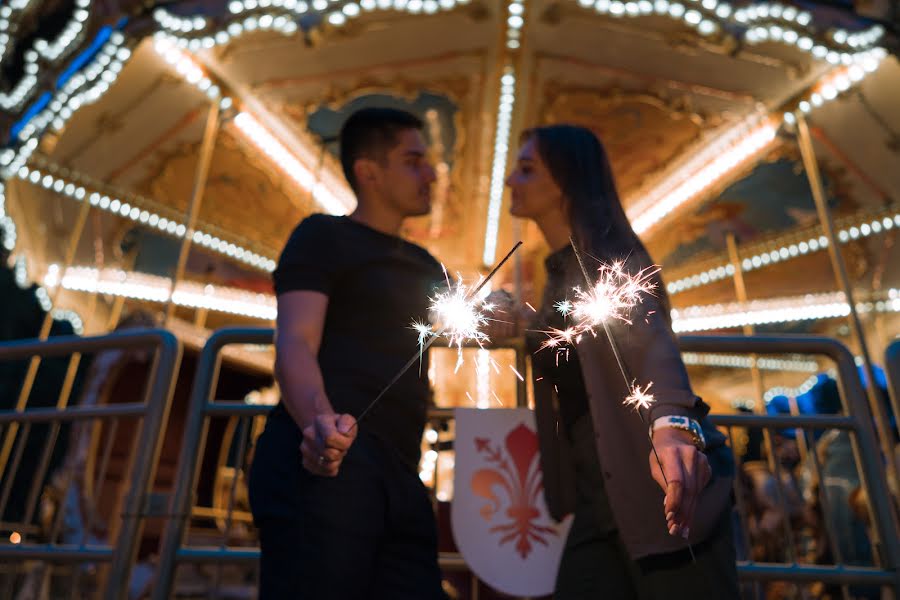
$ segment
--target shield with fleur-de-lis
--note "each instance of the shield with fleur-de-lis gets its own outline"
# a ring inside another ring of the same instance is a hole
[[[555,523],[545,505],[537,435],[533,412],[527,409],[456,409],[454,494],[451,511],[454,539],[467,564],[478,577],[497,590],[514,596],[540,596],[552,592],[569,524],[568,520],[561,524]]]

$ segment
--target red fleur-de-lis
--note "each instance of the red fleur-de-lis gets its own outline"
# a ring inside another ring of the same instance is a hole
[[[492,446],[489,439],[475,438],[476,450],[485,457],[486,462],[494,464],[494,468],[480,469],[473,474],[471,485],[474,493],[490,501],[480,509],[482,517],[491,522],[503,503],[494,490],[497,486],[505,492],[509,502],[505,515],[509,521],[491,527],[490,532],[502,534],[499,545],[515,540],[515,548],[523,560],[532,552],[532,542],[547,545],[546,535],[557,535],[554,528],[536,523],[541,514],[537,507],[538,496],[542,490],[542,481],[538,455],[538,441],[535,432],[522,423],[508,433],[505,439],[505,453],[512,460],[512,466],[504,455],[503,449]]]

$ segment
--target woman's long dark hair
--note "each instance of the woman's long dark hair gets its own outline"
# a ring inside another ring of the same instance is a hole
[[[640,269],[651,267],[653,262],[646,249],[631,226],[619,198],[608,156],[601,142],[593,132],[581,126],[560,124],[532,128],[523,133],[522,142],[534,140],[539,155],[568,202],[568,214],[574,239],[579,251],[607,263],[626,260]],[[657,287],[655,294],[665,308],[668,317],[669,302],[662,280],[657,274],[653,279]]]

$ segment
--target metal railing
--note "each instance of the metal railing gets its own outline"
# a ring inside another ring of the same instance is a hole
[[[848,584],[867,584],[891,586],[900,594],[900,554],[899,529],[892,509],[884,471],[879,462],[879,450],[863,388],[851,354],[843,345],[833,339],[804,336],[691,336],[680,338],[681,350],[702,353],[730,353],[770,355],[788,353],[823,355],[835,362],[844,409],[844,415],[786,416],[741,415],[714,415],[713,423],[727,430],[732,441],[734,428],[760,428],[774,430],[788,427],[801,428],[806,436],[813,430],[837,430],[850,432],[856,464],[867,497],[878,566],[869,567],[845,564],[838,555],[833,564],[804,564],[796,559],[780,563],[740,561],[737,570],[742,581],[823,582],[843,586],[846,595]],[[252,418],[266,413],[270,407],[215,400],[221,349],[230,344],[271,344],[273,332],[269,329],[228,329],[217,332],[210,338],[201,355],[196,373],[171,512],[178,516],[167,523],[153,595],[154,600],[170,598],[177,564],[193,563],[237,564],[252,565],[259,559],[259,549],[255,545],[229,546],[227,527],[218,546],[185,546],[184,541],[192,507],[208,420],[212,417]],[[464,560],[457,553],[440,553],[441,567],[447,571],[467,570]],[[429,418],[434,421],[453,419],[452,409],[431,410]],[[237,464],[240,469],[247,452],[247,439],[239,439]],[[225,516],[227,524],[233,521],[233,500],[229,500]],[[827,506],[828,495],[820,490],[820,500]],[[813,469],[821,476],[820,465],[814,461]],[[778,495],[784,509],[784,493]]]
[[[0,560],[8,565],[36,559],[51,564],[80,565],[98,563],[108,564],[102,596],[109,600],[126,598],[131,571],[137,556],[149,503],[149,498],[181,356],[181,346],[174,334],[161,330],[144,330],[88,338],[72,337],[52,338],[48,341],[28,340],[0,344],[0,363],[30,359],[93,354],[114,350],[140,350],[152,356],[141,401],[89,406],[68,405],[68,395],[72,385],[63,386],[66,397],[51,407],[0,410],[0,429],[11,436],[12,456],[1,473],[4,482],[3,497],[7,498],[21,460],[21,456],[32,426],[46,423],[50,428],[37,472],[33,473],[29,504],[38,501],[38,490],[43,486],[48,467],[48,458],[63,426],[79,424],[101,425],[107,428],[97,486],[91,492],[96,496],[105,478],[113,443],[119,423],[124,420],[139,423],[139,433],[133,437],[127,462],[128,491],[121,503],[121,514],[107,517],[115,538],[101,543],[87,543],[85,534],[78,543],[57,543],[66,509],[63,501],[59,503],[49,532],[34,531],[28,522],[3,525],[20,525],[25,533],[17,543],[0,543]],[[65,498],[72,483],[71,475],[66,481],[60,497]],[[33,516],[36,507],[30,505],[25,512]],[[73,581],[70,591],[75,598],[77,586]],[[40,542],[29,537],[41,537]]]
[[[171,596],[177,564],[183,562],[199,562],[234,563],[258,560],[259,549],[236,549],[227,547],[228,528],[223,532],[221,545],[216,548],[184,548],[183,544],[197,483],[199,466],[210,416],[240,416],[251,417],[266,413],[272,407],[232,402],[219,402],[215,401],[222,348],[232,344],[269,345],[273,343],[274,330],[270,328],[237,328],[220,330],[211,335],[202,351],[198,362],[192,389],[184,437],[170,510],[172,516],[165,529],[157,572],[151,598],[165,600]],[[241,464],[246,448],[242,442],[237,464]],[[233,506],[229,506],[227,520],[230,524]]]
[[[894,413],[895,423],[895,427],[900,428],[900,339],[897,339],[888,346],[885,353],[885,370],[888,382],[888,389],[891,400]]]
[[[843,415],[776,416],[758,415],[711,415],[714,425],[727,429],[731,447],[735,448],[733,431],[735,427],[767,429],[771,432],[785,428],[801,428],[808,446],[814,447],[810,430],[837,430],[850,432],[853,454],[872,520],[871,535],[879,567],[852,566],[844,563],[834,536],[832,524],[826,521],[825,527],[835,560],[833,565],[800,564],[796,556],[789,522],[785,527],[790,562],[779,564],[738,561],[739,578],[748,581],[822,582],[841,585],[844,597],[849,597],[847,584],[872,584],[890,586],[900,596],[900,530],[892,502],[870,410],[853,356],[843,344],[831,338],[807,336],[685,336],[678,339],[682,351],[764,354],[786,353],[813,354],[828,357],[834,362],[843,410]],[[818,487],[818,499],[827,515],[829,502],[818,454],[814,451],[809,454]],[[779,463],[775,460],[774,480],[777,484],[777,499],[783,514],[788,514]],[[746,530],[746,510],[741,504],[741,491],[736,488],[739,512]]]

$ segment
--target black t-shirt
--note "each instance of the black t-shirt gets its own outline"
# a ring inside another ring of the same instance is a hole
[[[567,246],[549,255],[545,261],[547,277],[541,308],[533,320],[527,339],[529,348],[533,356],[532,361],[545,377],[551,379],[556,388],[559,405],[560,417],[568,433],[579,418],[589,411],[586,390],[576,345],[567,345],[556,348],[544,348],[540,347],[549,337],[539,331],[548,331],[552,328],[564,330],[572,324],[555,307],[555,303],[566,299],[573,300],[575,286],[585,287],[583,282],[570,280],[570,273],[577,272],[577,259],[571,245]]]
[[[418,350],[418,333],[411,328],[412,321],[426,319],[430,298],[443,280],[442,267],[426,250],[401,238],[383,233],[348,218],[317,214],[304,219],[293,232],[282,253],[273,276],[276,295],[302,290],[322,292],[329,298],[318,362],[323,376],[326,393],[335,411],[358,416]],[[428,400],[427,354],[420,369],[415,365],[392,387],[360,424],[361,431],[373,434],[398,451],[403,461],[415,468],[418,463]],[[272,415],[290,419],[282,406]]]

